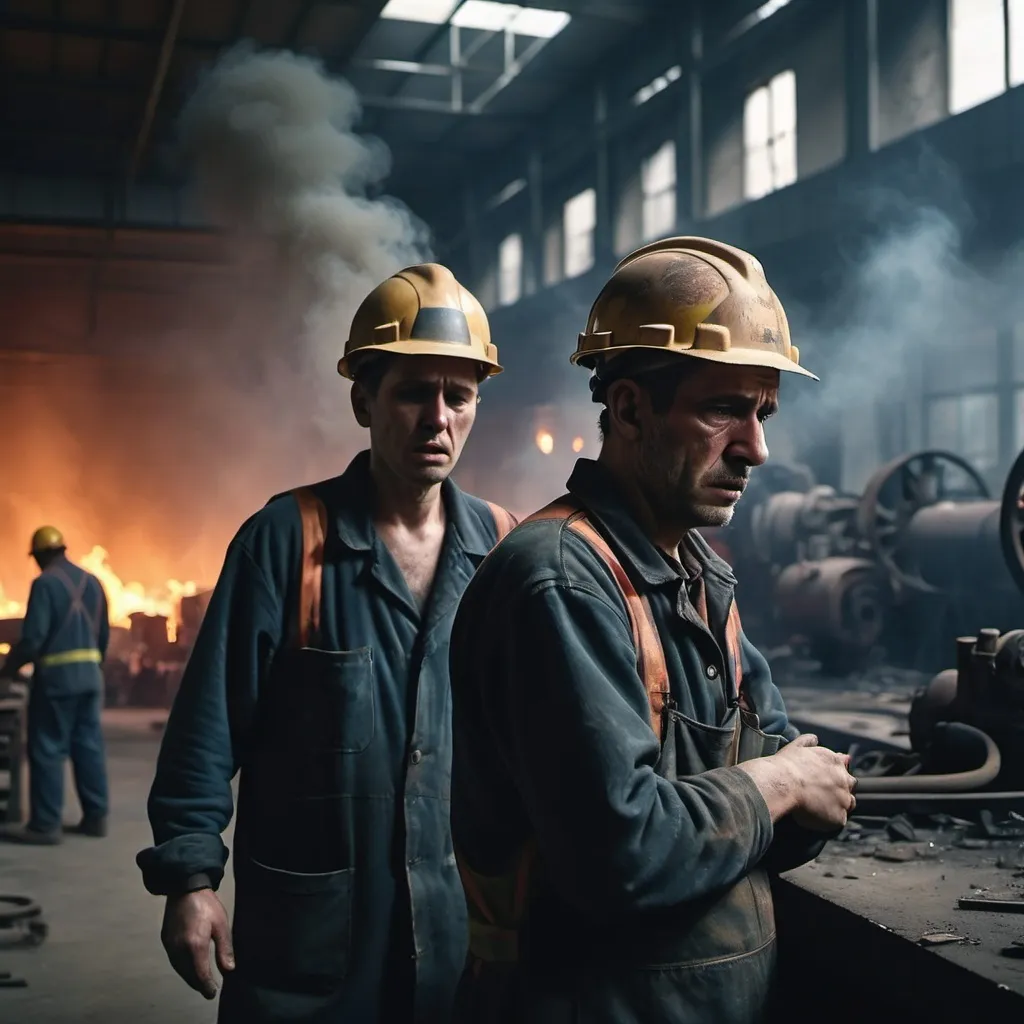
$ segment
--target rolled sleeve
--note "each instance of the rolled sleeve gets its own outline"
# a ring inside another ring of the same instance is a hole
[[[189,890],[197,876],[206,875],[214,889],[220,885],[229,853],[221,837],[233,814],[232,779],[238,767],[236,747],[249,730],[263,673],[280,642],[282,629],[279,603],[263,571],[237,537],[229,551],[168,719],[147,807],[155,844],[136,856],[146,888],[157,895]]]

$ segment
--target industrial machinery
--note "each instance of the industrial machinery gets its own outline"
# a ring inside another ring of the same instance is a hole
[[[832,672],[861,667],[872,657],[927,671],[940,667],[946,636],[975,632],[983,625],[1008,629],[1024,620],[1024,553],[1021,493],[1024,482],[1024,452],[1017,458],[999,500],[991,498],[983,478],[960,456],[930,449],[902,456],[877,470],[859,498],[816,483],[809,469],[797,466],[765,467],[756,473],[731,525],[710,538],[735,568],[745,626],[754,641],[769,649],[796,642]]]

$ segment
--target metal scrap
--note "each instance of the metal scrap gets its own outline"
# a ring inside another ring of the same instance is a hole
[[[954,943],[960,943],[966,941],[966,937],[950,933],[945,933],[937,932],[935,933],[927,933],[923,935],[918,939],[918,943],[922,945],[930,946]]]
[[[877,848],[874,854],[875,859],[890,862],[908,862],[917,859],[918,854],[914,846],[908,843],[895,843],[890,846]]]

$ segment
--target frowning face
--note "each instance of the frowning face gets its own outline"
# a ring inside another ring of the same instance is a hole
[[[387,468],[393,476],[410,484],[425,487],[440,483],[454,470],[475,421],[479,392],[477,364],[467,358],[398,355],[392,357],[375,393],[357,382],[353,389],[352,401],[357,420],[370,430],[372,458]]]

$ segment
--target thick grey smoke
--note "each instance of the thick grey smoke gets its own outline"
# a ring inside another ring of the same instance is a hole
[[[360,113],[359,96],[347,82],[329,77],[317,61],[285,51],[258,53],[245,44],[229,51],[208,71],[181,113],[180,130],[183,153],[191,163],[209,210],[245,241],[270,244],[289,296],[301,308],[306,331],[318,350],[336,348],[358,303],[371,288],[399,268],[430,258],[426,228],[400,202],[387,198],[369,198],[367,194],[381,184],[390,170],[390,154],[382,141],[353,132]]]

